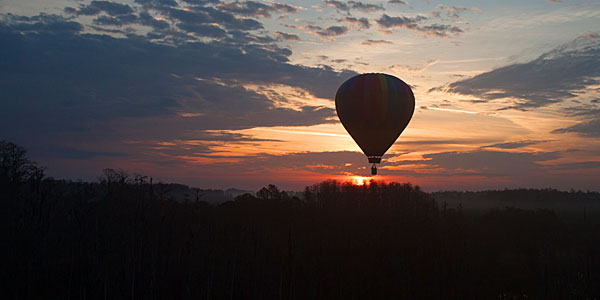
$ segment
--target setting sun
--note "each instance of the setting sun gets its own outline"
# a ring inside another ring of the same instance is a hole
[[[352,176],[351,179],[352,184],[359,186],[365,185],[369,185],[372,178],[370,177],[356,176]]]

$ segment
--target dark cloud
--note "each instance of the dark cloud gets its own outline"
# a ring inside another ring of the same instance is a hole
[[[455,26],[443,24],[421,25],[417,23],[428,19],[424,16],[408,17],[400,16],[402,17],[392,17],[384,13],[380,18],[374,21],[381,27],[386,29],[399,27],[402,28],[419,31],[432,36],[441,37],[447,37],[451,35],[455,35],[463,32],[463,30]]]
[[[276,10],[272,7],[258,2],[252,1],[245,1],[241,2],[239,1],[226,3],[222,1],[218,6],[221,10],[245,16],[264,17],[271,17],[270,13]]]
[[[338,21],[343,22],[366,29],[370,28],[370,24],[368,19],[366,18],[358,18],[350,17],[346,17],[344,18],[338,19]]]
[[[345,3],[341,1],[331,0],[324,0],[325,5],[336,8],[338,10],[347,12],[353,9],[359,10],[368,13],[372,13],[372,12],[384,10],[384,8],[380,5],[368,4],[358,1],[349,1]]]
[[[187,32],[197,34],[198,36],[218,38],[223,38],[227,35],[225,31],[218,26],[210,24],[200,24],[189,22],[177,24],[177,27]]]
[[[93,24],[97,25],[106,26],[121,26],[138,22],[138,18],[136,15],[130,14],[125,15],[111,16],[107,16],[105,15],[96,17],[93,21]]]
[[[178,3],[174,0],[135,0],[135,3],[141,4],[143,7],[147,8],[151,8],[160,9],[168,7],[174,7],[178,6]],[[207,3],[212,1],[198,1],[184,0],[184,2],[195,4],[194,2],[199,2],[203,4]]]
[[[83,6],[79,9],[75,11],[77,14],[86,15],[96,15],[102,12],[104,12],[111,16],[115,16],[126,15],[133,13],[133,9],[129,5],[107,1],[92,1],[90,4]],[[68,12],[71,10],[67,10]]]
[[[348,28],[345,26],[331,26],[329,27],[328,27],[323,30],[316,32],[319,36],[326,37],[337,36],[342,35],[348,32]]]
[[[184,44],[197,39],[197,37],[193,35],[192,36],[193,32],[188,33],[180,30],[174,30],[169,28],[162,30],[155,30],[148,32],[145,36],[132,33],[127,34],[127,37],[132,39],[149,40],[155,41],[159,42],[163,44],[174,45],[179,45]]]
[[[255,174],[251,177],[268,175],[276,169],[278,172],[285,171],[292,173],[313,173],[331,175],[348,175],[361,174],[368,175],[364,167],[368,165],[366,157],[362,153],[345,151],[337,151],[333,152],[314,152],[292,153],[282,155],[262,154],[264,153],[244,156],[234,162],[215,163],[220,170],[224,170],[228,173],[235,174]],[[182,166],[189,165],[196,157],[209,158],[221,158],[210,153],[188,153],[184,159],[179,161]],[[169,153],[171,157],[176,153],[181,153],[181,147],[177,147],[174,153]],[[206,166],[197,166],[202,167],[206,168]],[[223,158],[231,158],[228,156]]]
[[[114,38],[107,35],[77,34],[82,25],[53,16],[40,16],[29,18],[14,17],[12,21],[0,23],[0,33],[2,65],[0,76],[1,105],[0,116],[0,136],[36,149],[44,143],[78,144],[112,142],[135,139],[194,138],[196,132],[207,130],[239,129],[260,126],[300,126],[331,122],[336,113],[330,108],[307,106],[296,109],[280,108],[266,96],[244,88],[244,84],[282,84],[304,89],[320,98],[332,98],[338,85],[356,73],[347,71],[337,72],[326,66],[315,68],[292,65],[287,62],[290,50],[270,44],[242,43],[225,40],[218,42],[192,42],[169,46],[151,43],[143,37],[132,35],[128,38]],[[98,152],[120,152],[105,143]],[[232,36],[252,39],[243,32],[232,32]],[[74,26],[78,30],[63,30]],[[49,33],[49,27],[57,30]]]
[[[492,148],[511,149],[516,149],[525,147],[545,142],[547,141],[516,141],[518,142],[513,142],[499,143],[486,146],[482,147],[485,148]]]
[[[247,30],[254,30],[263,28],[262,24],[258,21],[248,18],[236,18],[233,14],[219,10],[215,8],[211,7],[200,7],[195,10],[196,13],[203,13],[210,17],[211,22],[215,23],[220,24],[230,29]]]
[[[276,58],[278,61],[288,61],[287,57],[291,55],[291,51],[286,48],[282,48],[272,44],[279,41],[277,38],[269,36],[260,36],[254,35],[245,31],[237,30],[231,30],[227,32],[230,37],[223,40],[226,43],[230,45],[239,45],[247,49],[256,48],[255,44],[266,44],[258,47],[259,50],[262,47],[270,47],[271,53],[275,54],[275,53],[279,54]]]
[[[368,13],[370,13],[384,10],[384,9],[381,5],[367,4],[357,1],[349,1],[348,4],[352,7],[350,8],[355,9]]]
[[[442,168],[451,173],[455,174],[495,176],[511,176],[517,174],[521,176],[540,169],[538,162],[546,161],[558,158],[558,154],[554,152],[540,153],[521,153],[481,150],[469,152],[447,152],[423,155],[426,160],[422,163]]]
[[[209,4],[216,4],[220,3],[220,0],[181,0],[184,2],[190,4],[199,6],[203,6]]]
[[[388,3],[392,4],[396,4],[407,5],[409,4],[405,1],[399,0],[389,0]]]
[[[158,19],[155,18],[148,13],[146,12],[141,12],[139,16],[139,24],[144,25],[152,27],[157,30],[162,30],[168,28],[169,28],[169,24],[166,21]]]
[[[409,175],[418,177],[423,175],[444,177],[449,176],[475,176],[498,177],[513,177],[516,184],[524,178],[540,172],[547,167],[539,163],[558,158],[560,154],[552,152],[543,153],[509,152],[482,150],[468,152],[444,152],[424,155],[424,160],[406,160],[391,162],[387,160],[388,156],[384,157],[382,174],[401,176]],[[263,166],[269,168],[288,166],[296,170],[304,170],[331,175],[340,174],[366,174],[365,168],[368,164],[363,153],[341,151],[339,152],[322,152],[294,153],[280,156],[272,155],[260,156],[243,161],[242,165],[257,166]],[[403,166],[410,166],[410,168],[400,168]]]
[[[272,2],[272,7],[281,12],[290,13],[295,13],[297,12],[297,8],[288,4],[274,2],[273,4]]]
[[[350,10],[349,9],[349,6],[345,3],[340,1],[334,0],[324,0],[325,5],[328,6],[333,7],[339,10],[346,11]]]
[[[555,169],[562,170],[567,170],[571,171],[575,170],[590,169],[600,168],[600,161],[586,161],[584,162],[568,163],[560,164],[552,167]]]
[[[314,33],[315,31],[319,31],[324,29],[323,28],[319,26],[315,25],[310,25],[310,24],[298,26],[299,25],[287,24],[284,26],[291,28],[303,30],[309,33]]]
[[[253,1],[237,1],[235,2],[225,3],[223,2],[218,4],[218,8],[222,9],[222,10],[236,14],[245,16],[264,17],[270,17],[271,13],[278,12],[293,13],[297,12],[297,9],[291,5],[279,3],[273,3],[269,5]]]
[[[600,117],[597,117],[590,120],[584,121],[578,124],[566,128],[558,129],[551,132],[555,133],[576,133],[583,136],[589,137],[593,137],[595,138],[600,137]]]
[[[447,37],[451,34],[456,34],[464,32],[463,30],[455,26],[448,25],[432,24],[434,25],[421,26],[417,27],[417,30],[433,36],[442,37]]]
[[[105,27],[93,25],[89,25],[89,27],[99,32],[102,32],[116,34],[129,35],[132,34],[124,31],[126,30],[118,29],[110,29]]]
[[[75,33],[79,32],[83,30],[83,26],[77,22],[71,21],[61,16],[55,15],[41,14],[37,16],[27,17],[14,15],[9,13],[10,14],[5,15],[4,22],[2,26],[5,31],[26,32],[32,32],[52,34]]]
[[[600,77],[600,38],[596,35],[589,35],[580,37],[569,43],[542,55],[536,59],[529,62],[509,65],[463,80],[452,83],[447,87],[447,91],[466,95],[475,96],[488,101],[510,97],[520,99],[513,104],[504,108],[509,109],[527,110],[565,101],[576,97],[578,92],[590,85],[599,84],[598,77]]]
[[[263,27],[261,23],[253,19],[247,18],[238,18],[228,12],[221,11],[211,7],[196,7],[198,8],[183,10],[185,9],[170,8],[164,11],[168,14],[168,16],[180,22],[178,25],[179,28],[193,28],[197,25],[202,24],[207,25],[218,24],[228,29],[237,30],[251,30],[262,29]]]
[[[387,44],[392,44],[392,42],[391,41],[383,40],[373,40],[369,39],[361,43],[363,45],[370,45]]]
[[[169,8],[171,9],[165,10],[169,17],[175,20],[186,23],[190,23],[203,24],[213,23],[213,18],[208,12],[204,11],[196,11],[179,9],[173,8]],[[235,18],[231,15],[232,16],[228,19],[232,19]]]
[[[379,19],[375,21],[380,27],[385,28],[389,28],[400,27],[410,29],[416,29],[418,25],[416,24],[419,22],[428,19],[422,16],[410,17],[393,17],[386,15],[388,14],[383,14]]]
[[[300,40],[299,36],[295,34],[291,34],[282,32],[276,32],[275,34],[281,38],[282,39],[286,41],[296,41]]]
[[[363,154],[358,152],[340,151],[334,152],[321,152],[293,153],[286,155],[268,155],[251,160],[247,162],[250,169],[254,166],[261,166],[267,169],[280,168],[283,166],[291,169],[295,171],[307,171],[330,175],[357,174],[364,173],[365,170],[359,168],[367,165],[367,160]]]

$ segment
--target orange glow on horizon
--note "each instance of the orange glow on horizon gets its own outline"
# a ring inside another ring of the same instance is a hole
[[[371,183],[369,182],[373,179],[371,177],[357,176],[352,176],[351,179],[351,183],[354,185],[358,186],[367,185],[367,186]]]

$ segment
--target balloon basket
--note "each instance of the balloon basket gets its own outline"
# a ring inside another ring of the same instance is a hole
[[[373,164],[371,168],[371,175],[375,176],[376,174],[377,176],[377,169],[376,164]]]

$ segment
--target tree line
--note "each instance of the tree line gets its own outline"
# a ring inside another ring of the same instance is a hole
[[[460,208],[451,208],[409,183],[373,183],[362,186],[328,180],[306,188],[301,196],[291,196],[271,184],[256,193],[237,196],[234,200],[215,205],[202,201],[179,202],[161,196],[160,188],[146,177],[109,169],[94,183],[57,180],[44,176],[44,169],[27,159],[25,149],[3,140],[0,144],[0,193],[4,215],[1,219],[5,244],[1,249],[3,293],[7,299],[592,299],[600,296],[600,221],[594,218],[569,223],[549,210],[529,210],[513,208],[493,209],[480,214],[467,214]]]

